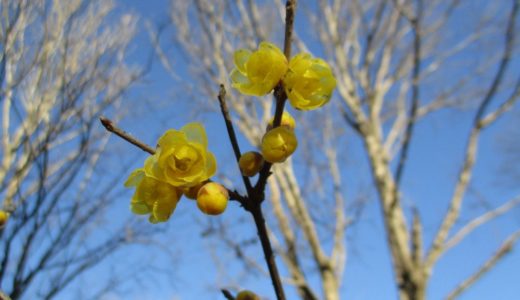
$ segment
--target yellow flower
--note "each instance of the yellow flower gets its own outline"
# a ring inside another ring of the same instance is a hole
[[[283,162],[288,157],[296,150],[297,146],[297,140],[294,131],[284,126],[282,126],[273,129],[267,132],[262,139],[261,147],[261,151],[263,156],[265,160],[271,163]]]
[[[163,222],[167,221],[173,212],[182,194],[177,188],[165,182],[160,181],[154,178],[147,176],[142,168],[132,172],[125,183],[125,187],[135,187],[136,189],[131,201],[131,211],[136,214],[150,214],[149,221],[153,223]]]
[[[281,122],[280,126],[285,126],[293,130],[295,129],[296,125],[295,120],[288,112],[284,111],[282,115]],[[267,128],[266,132],[267,131],[271,130],[273,128],[274,118],[274,117],[270,119]]]
[[[303,53],[295,56],[289,61],[289,68],[283,80],[284,87],[289,100],[292,106],[297,109],[304,110],[311,110],[321,107],[329,101],[336,85],[336,80],[329,65],[323,60],[318,58],[312,58],[308,53]]]
[[[204,127],[199,123],[194,122],[186,125],[179,131],[170,129],[159,139],[157,152],[146,160],[144,169],[147,175],[170,184],[177,187],[188,188],[196,185],[209,179],[216,171],[216,161],[214,156],[207,148],[207,139]]]
[[[257,174],[263,166],[264,162],[264,160],[261,154],[252,150],[241,155],[240,159],[239,160],[239,167],[243,176],[246,176],[251,177]]]
[[[7,222],[9,218],[10,214],[7,212],[3,210],[0,210],[0,228],[2,228]]]
[[[200,188],[197,197],[197,205],[200,210],[204,213],[210,215],[218,215],[224,212],[227,206],[229,195],[227,189],[221,185],[213,182],[209,182]]]
[[[236,299],[237,300],[260,300],[260,297],[254,293],[248,290],[243,290],[237,294]]]
[[[247,95],[262,96],[272,91],[287,71],[288,65],[287,60],[282,51],[273,44],[266,42],[262,42],[257,51],[252,52],[246,49],[240,49],[234,53],[234,61],[236,68],[232,70],[230,77],[232,82],[232,86],[242,93]]]

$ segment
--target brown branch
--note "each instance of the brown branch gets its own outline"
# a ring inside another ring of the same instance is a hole
[[[454,299],[462,293],[473,284],[498,263],[499,260],[512,251],[513,247],[516,242],[520,237],[520,231],[517,231],[509,237],[500,247],[495,254],[491,257],[472,275],[457,286],[446,298],[446,299],[450,300]]]
[[[225,123],[229,138],[236,158],[237,166],[241,156],[240,149],[234,128],[229,112],[226,102],[226,92],[225,88],[223,84],[221,84],[218,96],[220,107]],[[252,185],[249,178],[246,176],[242,176],[243,181],[246,187],[248,194],[252,191]]]
[[[288,60],[289,58],[290,60],[291,50],[291,46],[293,33],[294,23],[294,16],[296,8],[297,2],[297,0],[288,0],[286,3],[285,35],[284,44],[284,53]]]
[[[142,150],[152,155],[155,154],[155,150],[150,146],[140,141],[121,129],[117,127],[114,123],[114,122],[107,118],[102,116],[99,119],[101,123],[105,128],[108,131],[115,134],[130,143],[136,146]]]

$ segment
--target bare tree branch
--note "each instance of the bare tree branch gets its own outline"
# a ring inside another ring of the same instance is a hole
[[[431,267],[434,262],[441,254],[444,250],[443,245],[453,225],[459,216],[464,194],[468,186],[476,159],[478,145],[478,141],[483,124],[481,123],[486,109],[489,105],[502,81],[502,79],[511,60],[511,54],[515,40],[515,34],[516,18],[520,4],[519,0],[513,0],[512,10],[509,16],[505,37],[505,45],[500,64],[491,85],[479,106],[476,113],[466,149],[463,165],[458,177],[457,183],[447,212],[440,227],[437,232],[431,247],[428,252],[426,260],[426,266]],[[491,124],[488,121],[486,125]]]
[[[484,275],[492,269],[502,258],[513,250],[514,245],[520,237],[520,231],[517,231],[507,238],[494,254],[483,264],[480,267],[477,271],[468,278],[461,283],[451,292],[450,292],[446,298],[451,300],[456,298]]]

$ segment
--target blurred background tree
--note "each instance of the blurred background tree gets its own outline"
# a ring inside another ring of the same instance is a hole
[[[126,175],[130,157],[117,155],[107,142],[108,138],[98,124],[98,117],[104,113],[117,111],[117,116],[121,116],[126,112],[121,106],[121,98],[133,83],[142,77],[142,71],[126,63],[127,48],[135,33],[136,17],[130,14],[123,14],[113,18],[115,2],[74,0],[64,1],[0,0],[0,62],[1,148],[0,185],[1,209],[11,214],[6,223],[0,230],[0,289],[12,299],[51,299],[69,287],[70,283],[124,246],[137,242],[149,229],[136,227],[134,223],[126,220],[113,220],[114,204],[122,190],[116,188]],[[114,289],[121,273],[116,276],[104,276],[106,283],[84,290],[89,296],[107,288]]]

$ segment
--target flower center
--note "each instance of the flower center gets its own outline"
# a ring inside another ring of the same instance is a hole
[[[189,145],[183,145],[176,150],[172,157],[172,167],[177,170],[182,172],[186,172],[190,170],[195,163],[199,160],[199,155],[197,150],[193,147]]]

